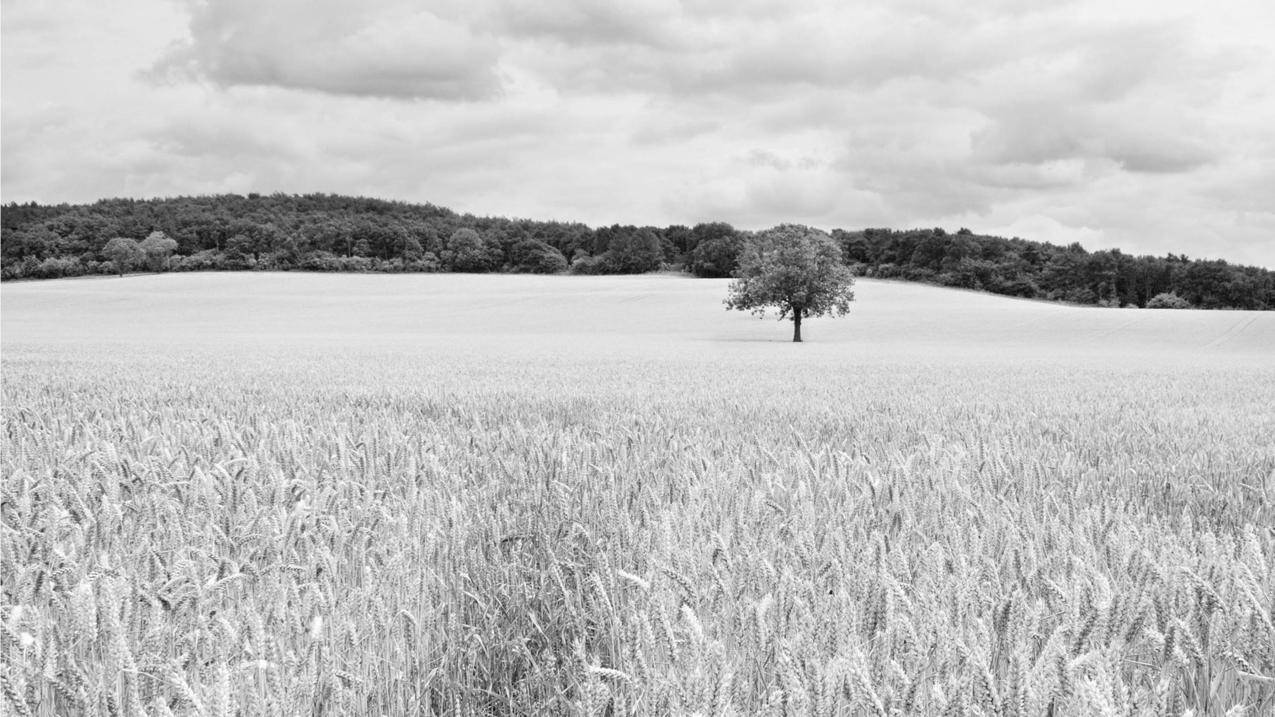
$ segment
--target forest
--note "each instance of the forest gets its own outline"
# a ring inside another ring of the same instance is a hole
[[[0,214],[0,279],[56,278],[132,271],[216,271],[498,272],[604,274],[682,270],[699,277],[731,277],[748,232],[720,222],[660,227],[619,225],[592,228],[582,223],[473,216],[433,205],[326,194],[222,195],[153,199],[107,199],[84,205],[6,204]],[[1068,246],[935,228],[902,230],[871,228],[859,230],[831,229],[847,264],[860,276],[922,282],[1020,297],[1105,306],[1268,310],[1275,307],[1275,271],[1171,254],[1162,257],[1128,255],[1117,249],[1090,251],[1075,243]]]

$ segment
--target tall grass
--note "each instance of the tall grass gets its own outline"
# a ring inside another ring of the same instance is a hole
[[[1078,362],[839,363],[831,359],[596,357],[549,365],[491,356],[481,363],[386,353],[377,360],[328,350],[281,361],[244,351],[224,356],[7,353],[3,389],[3,689],[14,714],[316,714],[1265,715],[1275,708],[1275,444],[1275,375],[1259,366],[1136,369]]]

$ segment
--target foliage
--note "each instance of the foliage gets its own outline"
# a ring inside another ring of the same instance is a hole
[[[560,273],[566,271],[569,263],[559,250],[541,241],[533,239],[525,239],[514,245],[509,254],[511,270],[518,272],[548,274]]]
[[[1146,304],[1146,308],[1157,309],[1188,309],[1192,307],[1189,302],[1174,293],[1160,293],[1150,299]]]
[[[156,271],[162,270],[170,255],[175,252],[178,246],[177,242],[160,231],[153,231],[139,245],[151,270]]]
[[[622,228],[617,226],[610,229],[600,267],[603,273],[614,273],[621,274],[642,273],[659,269],[663,256],[659,235],[649,229]]]
[[[143,260],[144,252],[135,240],[125,237],[114,237],[108,241],[101,251],[102,255],[113,264],[116,272],[121,276],[128,270]]]
[[[602,258],[589,255],[587,252],[579,251],[573,258],[569,266],[569,270],[571,274],[582,275],[594,275],[603,273],[603,265]]]
[[[974,234],[967,229],[952,236],[940,229],[908,230],[870,229],[853,232],[834,230],[833,235],[842,246],[847,262],[857,266],[859,275],[880,278],[897,278],[1023,297],[1112,306],[1142,306],[1159,293],[1175,293],[1197,308],[1275,309],[1275,272],[1262,268],[1233,265],[1223,261],[1192,260],[1171,253],[1165,257],[1132,256],[1115,249],[1089,252],[1076,243],[1064,247],[1047,243]]]
[[[728,223],[700,223],[691,230],[694,244],[687,267],[694,276],[709,278],[732,277],[738,265],[739,255],[744,245],[745,236],[738,232]]]
[[[785,224],[749,237],[740,255],[736,278],[729,286],[729,296],[724,303],[728,309],[751,311],[761,316],[769,309],[777,309],[781,320],[791,318],[794,324],[794,342],[801,342],[802,318],[822,316],[845,316],[854,297],[853,290],[854,277],[843,263],[839,246],[825,233],[801,225]]]
[[[579,223],[462,215],[442,207],[336,195],[249,194],[144,200],[112,199],[85,205],[8,204],[0,216],[0,279],[51,278],[112,271],[112,265],[100,261],[99,249],[111,236],[141,238],[158,231],[178,242],[167,268],[177,270],[198,265],[215,270],[336,270],[341,265],[373,271],[414,271],[433,266],[451,272],[456,259],[470,271],[532,271],[516,253],[526,240],[541,242],[570,259],[572,273],[648,272],[664,265],[679,265],[698,277],[728,277],[735,270],[746,233],[720,222],[658,227],[613,224],[594,229]],[[1116,250],[1089,252],[1075,243],[1068,246],[976,234],[966,228],[951,234],[939,228],[904,230],[871,229],[831,231],[856,275],[917,281],[1022,297],[1111,306],[1142,306],[1159,293],[1175,293],[1197,308],[1275,309],[1275,271],[1179,256],[1131,256]],[[483,245],[464,255],[448,254],[448,240],[461,228],[478,234]],[[558,264],[550,253],[539,252],[535,270],[543,272]],[[420,260],[431,252],[438,264]]]
[[[473,229],[463,228],[453,233],[449,238],[442,258],[450,271],[467,272],[485,272],[493,269],[494,259],[491,245]]]

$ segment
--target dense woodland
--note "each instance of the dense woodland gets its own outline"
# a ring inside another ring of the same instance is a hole
[[[231,195],[144,200],[110,199],[87,205],[8,204],[3,207],[0,270],[4,279],[51,278],[129,271],[271,270],[425,272],[638,273],[662,269],[681,269],[700,277],[730,277],[747,234],[724,223],[661,227],[621,225],[593,228],[580,223],[472,216],[436,206],[334,195]],[[1214,260],[1193,260],[1183,256],[1131,256],[1118,250],[1088,251],[1076,243],[1068,246],[939,229],[835,231],[831,232],[842,248],[845,261],[857,275],[925,282],[1015,296],[1109,306],[1155,306],[1258,309],[1275,309],[1275,271]]]

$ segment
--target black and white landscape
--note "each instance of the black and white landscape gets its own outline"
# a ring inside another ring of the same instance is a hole
[[[1257,717],[1275,712],[1275,315],[1275,13],[1266,1],[883,3],[401,1],[3,2],[2,112],[0,646],[4,715],[1214,715]]]

